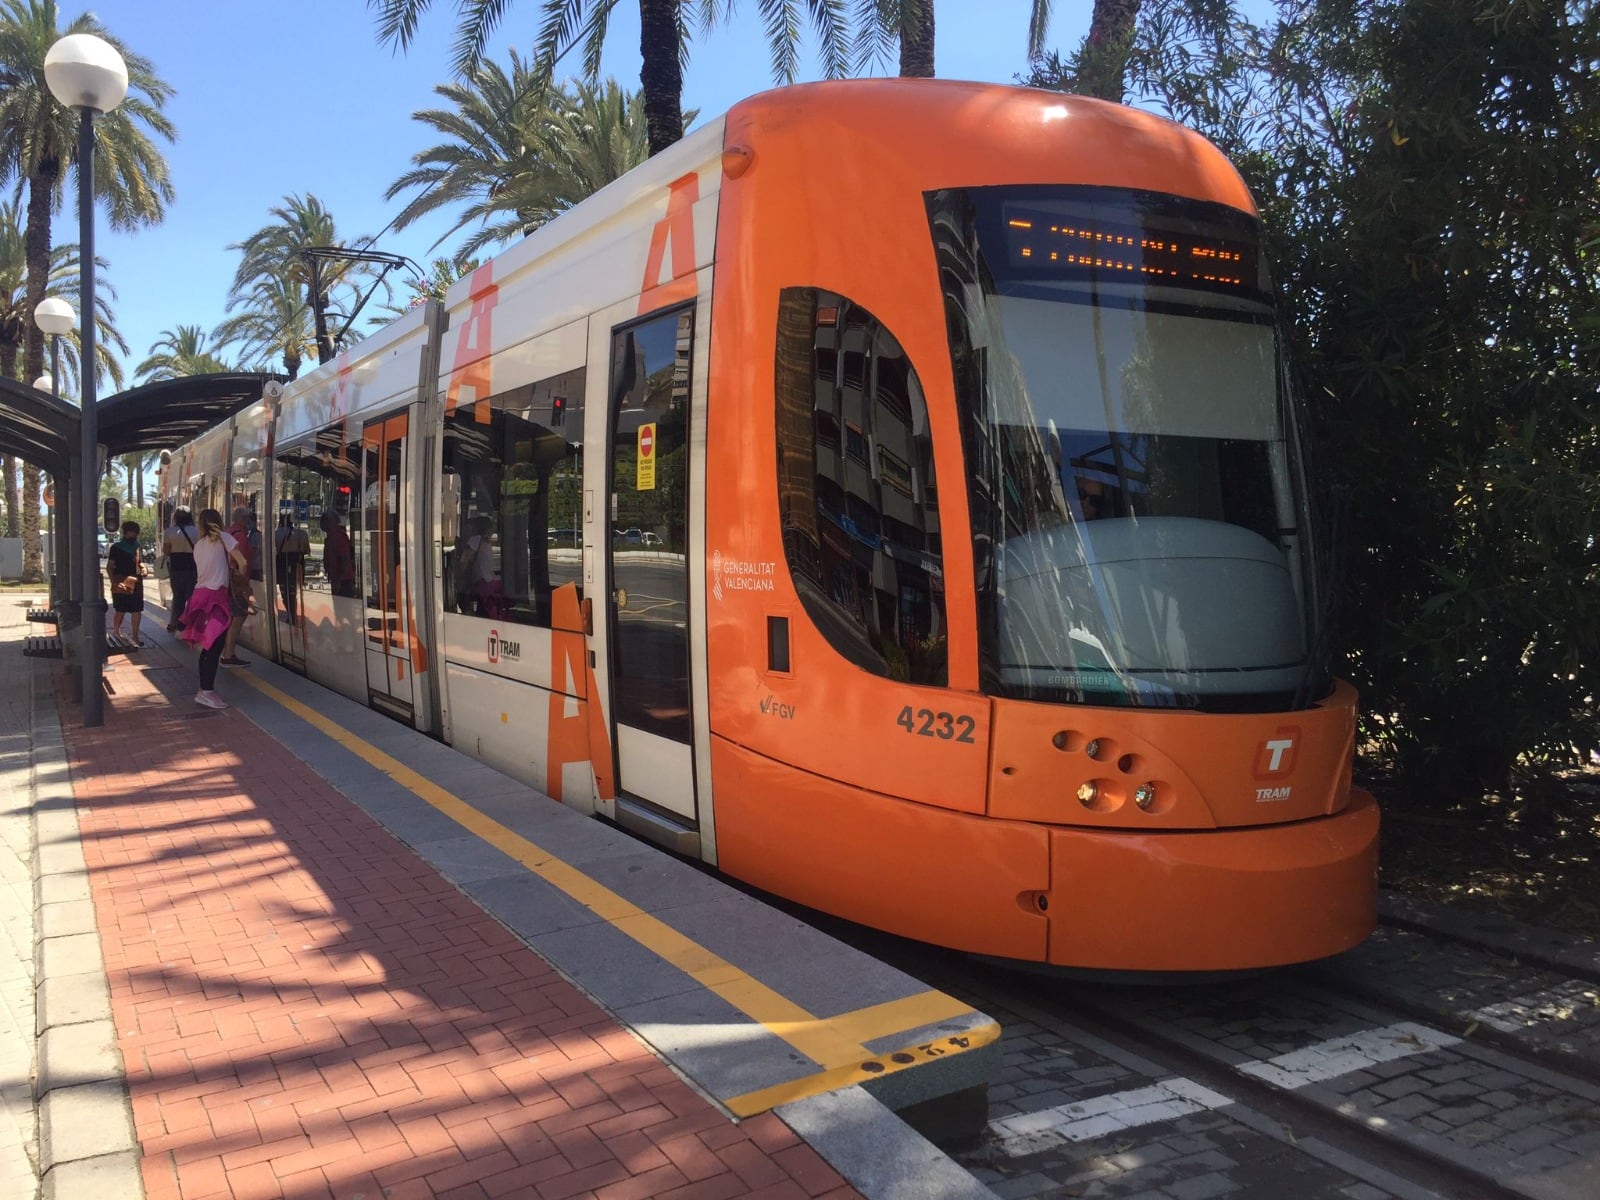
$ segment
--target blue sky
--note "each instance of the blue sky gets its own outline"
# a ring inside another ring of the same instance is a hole
[[[221,319],[238,255],[225,249],[268,222],[268,209],[290,193],[313,193],[331,209],[346,245],[384,228],[403,204],[382,197],[416,152],[435,140],[410,114],[435,103],[432,87],[448,79],[456,0],[435,0],[408,54],[377,45],[374,16],[363,0],[100,0],[86,7],[131,48],[153,60],[160,75],[177,90],[166,109],[180,136],[166,152],[177,197],[162,226],[123,236],[97,226],[97,250],[110,266],[102,278],[116,289],[117,323],[129,344],[128,375],[163,331],[188,323],[210,329]],[[941,77],[1010,82],[1024,69],[1029,0],[944,0],[938,10],[936,61]],[[732,24],[696,41],[685,80],[684,105],[710,118],[747,95],[773,86],[755,0],[746,0]],[[610,30],[605,71],[632,88],[638,81],[637,7],[621,3]],[[453,246],[429,247],[452,223],[439,217],[381,237],[374,247],[425,263]],[[531,47],[542,5],[535,0],[511,0],[490,56],[504,61],[506,46]],[[1056,0],[1049,44],[1065,51],[1075,46],[1087,27],[1089,0]],[[77,240],[76,198],[69,198],[55,225],[57,242]],[[63,24],[84,10],[67,0],[60,8]]]

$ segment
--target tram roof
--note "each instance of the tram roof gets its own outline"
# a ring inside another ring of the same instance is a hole
[[[283,377],[267,373],[239,372],[176,378],[122,391],[99,402],[97,411],[99,440],[113,456],[175,447],[223,421],[260,398],[267,383]],[[69,456],[76,448],[79,436],[79,409],[31,386],[0,377],[0,452],[11,454],[55,474],[65,474]]]

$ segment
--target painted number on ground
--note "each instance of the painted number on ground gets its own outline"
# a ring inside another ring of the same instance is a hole
[[[906,706],[899,715],[895,722],[909,734],[967,743],[974,743],[975,719],[967,715],[953,715],[947,712],[924,709],[916,709]]]

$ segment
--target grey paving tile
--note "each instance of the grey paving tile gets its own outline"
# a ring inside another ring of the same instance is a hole
[[[711,1094],[725,1099],[813,1074],[818,1066],[787,1044],[778,1040],[714,993],[696,990],[618,1009],[615,1014]]]
[[[511,929],[536,946],[539,936],[555,931],[596,925],[602,919],[592,910],[578,903],[555,887],[532,875],[524,873],[520,875],[461,881],[462,890]]]

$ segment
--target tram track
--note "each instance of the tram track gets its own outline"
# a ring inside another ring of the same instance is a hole
[[[1288,977],[1439,1026],[1455,1035],[1600,1085],[1600,971],[1547,955],[1525,955],[1511,951],[1504,943],[1463,936],[1419,922],[1386,920],[1371,940],[1343,956],[1293,969]]]
[[[905,942],[870,949],[996,1017],[1005,1031],[1003,1074],[991,1091],[991,1123],[979,1144],[947,1148],[978,1177],[1009,1197],[1181,1195],[1206,1193],[1208,1168],[1222,1173],[1215,1194],[1267,1197],[1440,1197],[1590,1200],[1600,1189],[1600,1020],[1577,1022],[1567,1010],[1540,1013],[1539,996],[1586,996],[1590,980],[1518,962],[1496,947],[1428,936],[1395,923],[1380,930],[1366,947],[1323,964],[1198,985],[1137,987],[1018,972]],[[1169,1157],[1173,1146],[1197,1152],[1182,1160]]]
[[[1529,1194],[1508,1186],[1488,1172],[1471,1169],[1445,1153],[1346,1116],[1322,1098],[1254,1079],[1186,1040],[1165,1035],[1145,1023],[1128,1020],[1093,1002],[1064,1006],[1079,1027],[1145,1055],[1182,1078],[1193,1080],[1231,1100],[1235,1117],[1259,1128],[1268,1128],[1302,1152],[1346,1169],[1359,1162],[1363,1180],[1380,1187],[1381,1176],[1396,1195],[1420,1188],[1423,1193],[1472,1200],[1525,1200]]]
[[[1289,1067],[1294,1051],[1266,1061],[1228,1050],[1219,1038],[1191,1030],[1180,1032],[1159,1018],[1121,1009],[1113,1000],[1080,993],[1074,1000],[1059,1002],[1058,1010],[1083,1025],[1152,1056],[1170,1070],[1197,1081],[1302,1135],[1311,1135],[1361,1160],[1444,1196],[1538,1199],[1582,1194],[1513,1172],[1493,1151],[1481,1151],[1458,1138],[1383,1116],[1358,1093],[1322,1083],[1313,1057],[1366,1056],[1382,1041],[1414,1043],[1416,1054],[1455,1060],[1434,1069],[1444,1073],[1456,1066],[1482,1075],[1517,1075],[1544,1086],[1546,1096],[1600,1107],[1600,1091],[1580,1087],[1578,1081],[1492,1048],[1474,1045],[1419,1023],[1386,1021],[1395,1014],[1377,1010],[1345,1009],[1368,1022],[1372,1037],[1329,1038],[1329,1045],[1300,1052],[1300,1061]],[[1314,1004],[1315,997],[1293,985],[1280,995]]]

